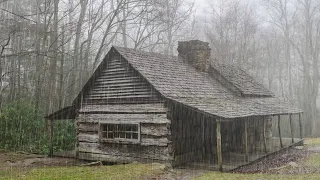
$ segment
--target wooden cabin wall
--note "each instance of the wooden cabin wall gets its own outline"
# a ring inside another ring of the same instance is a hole
[[[94,105],[113,104],[136,104],[157,103],[161,101],[160,94],[152,88],[152,86],[136,71],[134,69],[119,53],[114,50],[114,51],[107,60],[99,75],[91,82],[91,87],[84,93],[84,97],[81,103],[83,105],[89,105],[96,104]]]
[[[169,162],[172,158],[172,151],[170,137],[170,122],[166,117],[167,110],[160,95],[139,73],[135,71],[133,67],[114,50],[106,61],[105,67],[101,69],[100,74],[91,82],[91,86],[84,94],[77,120],[78,135],[77,136],[79,159],[98,160],[112,162],[152,161],[162,161]],[[99,136],[99,123],[109,123],[124,124],[137,123],[140,127],[140,141],[132,143],[132,142],[115,141],[115,139],[108,139],[108,142],[101,140]]]
[[[111,162],[121,162],[144,161],[152,161],[171,162],[172,158],[172,151],[170,137],[171,133],[170,128],[171,121],[166,118],[166,111],[162,114],[139,114],[90,114],[80,113],[77,119],[78,135],[77,135],[79,158],[81,159],[106,161]],[[103,142],[99,138],[99,123],[117,123],[121,124],[140,123],[140,142],[135,144],[131,143]],[[137,107],[139,110],[139,105],[132,105]]]
[[[197,160],[202,158],[205,156],[214,154],[216,150],[216,127],[215,120],[211,118],[206,117],[202,114],[177,104],[169,104],[168,109],[169,107],[168,117],[171,121],[172,143],[172,147],[174,150],[174,160],[173,165],[178,165]]]

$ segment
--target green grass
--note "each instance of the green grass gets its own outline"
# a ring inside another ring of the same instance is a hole
[[[311,180],[318,180],[319,178],[319,174],[310,174],[292,175],[288,175],[268,174],[242,174],[224,173],[214,172],[210,172],[198,177],[194,178],[194,180],[211,180],[215,179],[224,180],[235,180],[233,179],[240,180],[257,180],[261,179],[266,180],[272,180],[276,179],[277,180],[302,180],[306,179]]]
[[[161,169],[160,165],[142,164],[138,164],[133,164],[122,165],[106,166],[82,167],[77,166],[69,167],[55,167],[35,169],[27,172],[12,171],[12,172],[0,172],[0,179],[22,179],[31,180],[35,179],[44,180],[58,179],[65,180],[71,180],[75,179],[80,180],[95,179],[93,180],[116,179],[122,180],[133,179],[150,178],[159,175],[163,172]]]
[[[308,140],[308,138],[304,140],[304,143],[309,147],[320,146],[320,138],[309,138]]]
[[[305,166],[317,167],[320,168],[320,153],[315,153],[313,154],[309,154],[311,155],[307,158],[303,164]]]

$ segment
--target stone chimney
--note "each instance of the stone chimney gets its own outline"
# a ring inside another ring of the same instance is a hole
[[[189,41],[179,41],[178,44],[178,49],[179,57],[181,57],[196,68],[197,69],[201,71],[205,72],[208,70],[210,63],[210,56],[211,50],[209,46],[209,43],[200,41],[201,40],[193,40]]]

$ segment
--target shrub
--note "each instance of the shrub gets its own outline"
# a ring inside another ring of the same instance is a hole
[[[31,104],[26,102],[14,102],[4,107],[0,113],[0,147],[6,150],[15,151],[25,151],[35,153],[40,153],[44,154],[48,153],[48,135],[46,127],[46,123],[43,117],[43,113],[35,114],[35,110]],[[54,131],[54,146],[56,151],[66,150],[70,150],[74,148],[75,140],[75,129],[74,122],[66,121],[62,121],[58,122],[55,122]]]

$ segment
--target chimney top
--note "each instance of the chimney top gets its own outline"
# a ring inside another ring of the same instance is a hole
[[[186,61],[192,65],[197,69],[201,71],[205,72],[208,70],[210,63],[210,56],[211,50],[208,42],[204,42],[199,40],[192,40],[190,41],[179,41],[178,43],[178,47],[179,57],[181,57],[185,59]]]

